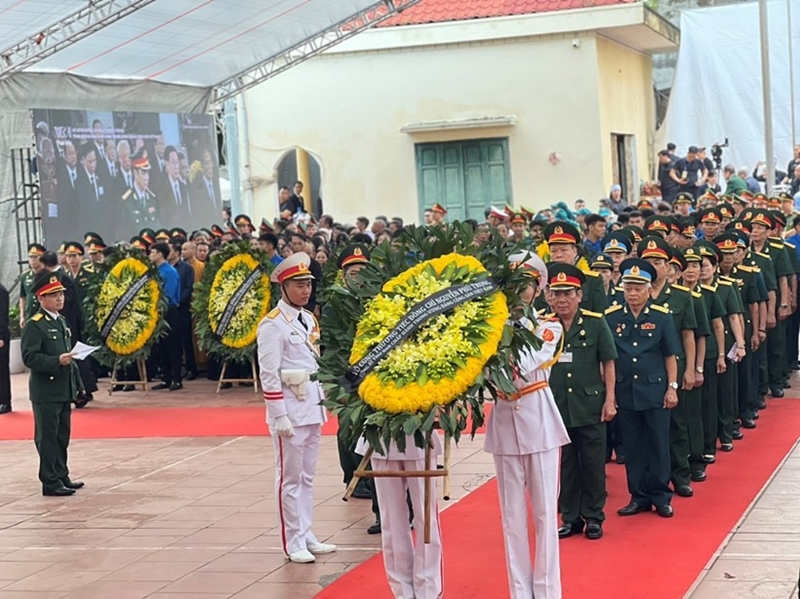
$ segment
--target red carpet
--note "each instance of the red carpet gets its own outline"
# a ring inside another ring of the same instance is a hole
[[[582,535],[561,541],[563,598],[675,599],[683,596],[780,462],[798,439],[800,428],[800,399],[770,400],[755,430],[745,431],[745,439],[737,443],[732,453],[717,453],[718,462],[708,468],[707,482],[694,484],[695,496],[689,499],[674,497],[675,518],[661,519],[655,513],[619,518],[614,511],[628,502],[623,466],[609,465],[607,516],[604,539],[589,542]],[[441,518],[444,539],[445,593],[446,597],[500,599],[508,597],[506,571],[496,481],[492,480],[444,512]],[[347,597],[391,598],[380,554],[337,580],[316,596],[320,599],[336,599]]]
[[[221,436],[268,436],[268,428],[265,422],[265,408],[261,406],[240,407],[148,408],[115,408],[72,410],[72,439],[142,438],[147,437],[198,437]],[[0,417],[0,440],[27,440],[33,438],[34,426],[32,412],[13,412]],[[331,417],[323,427],[323,434],[335,434],[337,430],[336,418]]]

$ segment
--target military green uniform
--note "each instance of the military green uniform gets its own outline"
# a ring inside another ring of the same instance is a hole
[[[583,273],[586,277],[586,281],[582,287],[582,300],[579,308],[602,314],[609,305],[602,279],[598,273],[591,271]]]
[[[734,429],[734,420],[739,413],[738,398],[738,374],[739,364],[726,359],[727,367],[726,371],[718,376],[718,427],[717,434],[721,443],[731,443]],[[724,333],[724,347],[719,349],[718,353],[724,353],[726,356],[736,342],[730,322],[733,315],[743,313],[744,311],[740,295],[732,282],[723,278],[718,278],[715,284],[715,292],[722,303],[725,311],[723,319]]]
[[[700,285],[698,288],[703,297],[706,313],[706,317],[710,325],[711,333],[706,339],[706,349],[704,357],[704,381],[701,389],[701,409],[703,425],[703,444],[702,455],[715,455],[718,426],[718,376],[716,368],[718,355],[723,349],[718,347],[717,340],[713,330],[713,320],[722,319],[726,314],[725,308],[717,293],[717,285]],[[692,460],[691,469],[705,471],[706,463],[702,460]]]
[[[40,458],[39,477],[45,492],[57,489],[69,481],[69,471],[67,465],[67,450],[70,438],[71,403],[83,388],[75,361],[66,367],[59,364],[59,356],[72,350],[71,334],[64,318],[60,316],[54,317],[41,309],[31,319],[23,330],[21,344],[23,362],[31,371],[29,379],[29,391],[35,422],[35,444]]]
[[[787,319],[777,319],[776,327],[767,331],[767,359],[768,365],[767,372],[769,387],[772,391],[782,390],[784,381],[786,356],[785,355]],[[761,251],[770,256],[774,265],[776,277],[780,283],[781,278],[795,276],[794,269],[788,256],[782,239],[768,238]],[[778,285],[776,307],[777,312],[781,304],[789,304],[791,298],[782,296],[779,283]]]
[[[800,310],[796,309],[786,321],[785,326],[786,336],[785,351],[785,359],[783,363],[782,378],[784,383],[788,382],[791,370],[797,366],[798,358],[798,337],[800,334],[800,321],[798,318]],[[790,292],[792,287],[792,276],[796,279],[800,272],[800,258],[797,253],[796,246],[783,239],[784,248],[792,268],[793,274],[790,276],[789,285]]]
[[[603,521],[605,516],[603,511],[607,495],[605,477],[606,427],[599,417],[606,397],[605,385],[600,376],[602,362],[617,359],[617,351],[610,329],[601,314],[581,309],[564,335],[564,348],[558,362],[551,367],[550,384],[558,408],[572,443],[562,448],[561,463],[561,488],[559,498],[559,510],[565,523],[573,523],[581,519]]]
[[[768,300],[766,293],[762,294],[759,290],[759,283],[763,283],[760,271],[756,266],[737,265],[733,267],[728,276],[721,275],[720,280],[730,280],[738,290],[742,304],[744,320],[744,335],[747,352],[745,356],[738,365],[738,376],[737,395],[738,413],[741,418],[752,419],[756,413],[756,396],[757,388],[754,384],[753,377],[753,364],[755,357],[750,347],[750,341],[754,332],[754,325],[750,310],[751,306]]]
[[[776,310],[779,303],[779,286],[774,263],[770,255],[762,252],[757,252],[753,249],[751,249],[744,261],[746,265],[752,266],[756,266],[760,269],[768,293],[773,290],[776,295]],[[758,351],[759,357],[759,373],[757,387],[757,394],[763,397],[770,390],[770,383],[768,369],[769,340],[771,334],[775,337],[775,332],[769,333],[775,329],[767,329],[767,339],[761,346]],[[766,327],[766,323],[763,324],[762,329]],[[768,245],[769,244],[765,244],[765,249]]]
[[[32,287],[35,274],[33,270],[29,270],[20,275],[20,297],[25,299],[25,311],[24,316],[27,323],[39,309],[39,302],[35,295],[32,291]]]
[[[156,195],[149,190],[143,192],[139,192],[133,189],[127,189],[121,196],[123,212],[128,223],[133,223],[138,226],[145,227],[159,227],[159,220],[158,201]]]
[[[666,284],[652,303],[667,309],[671,316],[679,340],[681,340],[680,351],[676,354],[678,367],[678,404],[675,409],[670,410],[670,442],[671,478],[675,486],[684,486],[690,483],[688,424],[688,415],[686,411],[685,394],[682,388],[682,380],[687,367],[685,351],[682,340],[682,332],[686,330],[695,331],[698,326],[691,292],[686,287]]]
[[[702,400],[702,387],[695,387],[684,392],[684,407],[689,447],[689,467],[690,471],[702,470],[703,458],[704,434]],[[700,291],[696,290],[690,290],[697,324],[695,331],[695,344],[702,336],[707,341],[711,334],[710,322],[708,317],[706,303]],[[695,356],[695,364],[687,364],[687,368],[695,369],[697,364],[704,364],[705,356]],[[673,412],[681,409],[680,403]]]

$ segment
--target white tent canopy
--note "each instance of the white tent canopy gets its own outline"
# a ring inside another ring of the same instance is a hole
[[[420,0],[0,0],[0,209],[0,281],[10,286],[17,273],[16,231],[11,199],[20,191],[12,189],[11,148],[30,147],[33,139],[29,113],[30,108],[94,109],[99,110],[169,112],[203,112],[218,103],[383,20]]]
[[[681,156],[689,145],[706,146],[729,139],[731,147],[724,150],[723,163],[753,168],[756,161],[765,159],[764,111],[763,107],[758,2],[683,11],[681,17],[681,45],[666,120],[660,136],[663,143],[674,141]],[[800,143],[800,139],[792,140],[791,123],[792,92],[789,81],[789,35],[787,23],[787,1],[791,2],[793,30],[794,111],[800,128],[800,0],[776,0],[768,3],[769,20],[769,52],[775,155],[778,167],[783,171],[792,155],[792,144]]]

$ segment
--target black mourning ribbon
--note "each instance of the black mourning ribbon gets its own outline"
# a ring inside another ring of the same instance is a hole
[[[437,292],[414,305],[400,320],[392,331],[355,364],[346,371],[340,382],[347,391],[352,393],[375,367],[396,347],[417,330],[428,320],[469,301],[484,297],[498,289],[498,285],[491,279],[488,278],[468,283],[455,285]]]
[[[221,317],[216,330],[212,335],[217,341],[221,340],[228,328],[243,297],[263,274],[263,270],[261,266],[257,266],[251,273],[240,285],[234,294],[230,297]]]
[[[150,277],[149,273],[145,273],[130,286],[117,300],[109,316],[103,325],[100,332],[101,339],[105,342],[110,334],[114,326],[125,309],[146,284]]]

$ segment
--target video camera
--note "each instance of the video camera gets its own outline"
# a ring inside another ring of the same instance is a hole
[[[722,160],[723,148],[729,147],[729,141],[726,136],[724,143],[715,142],[711,147],[711,152],[712,158],[716,166],[717,172],[721,171],[722,165]]]

